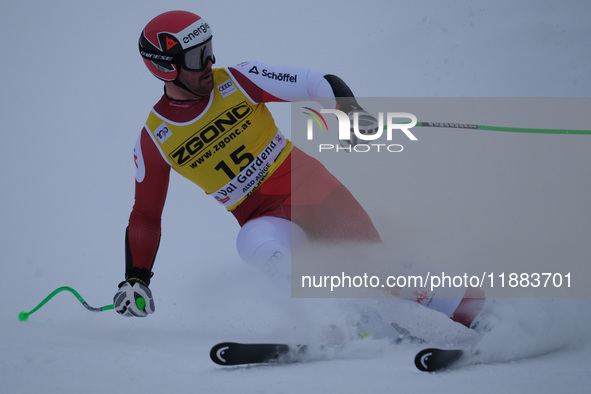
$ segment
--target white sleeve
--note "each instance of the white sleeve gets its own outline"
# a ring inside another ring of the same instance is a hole
[[[246,62],[233,67],[245,77],[269,94],[281,100],[288,101],[306,101],[310,99],[317,101],[326,108],[335,108],[336,104],[335,97],[332,88],[328,82],[324,77],[325,73],[319,71],[306,68],[290,66],[274,66],[259,62]]]

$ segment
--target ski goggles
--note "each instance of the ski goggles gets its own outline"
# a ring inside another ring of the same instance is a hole
[[[203,71],[209,61],[215,64],[215,57],[213,53],[212,42],[212,36],[210,38],[198,45],[185,50],[175,55],[163,54],[162,52],[158,52],[142,49],[140,44],[140,53],[143,58],[156,62],[160,62],[166,64],[177,64],[186,69],[192,71]]]
[[[203,71],[210,60],[212,63],[215,63],[215,57],[213,53],[212,42],[212,36],[208,40],[194,47],[188,49],[175,56],[183,67],[184,68],[191,71]]]

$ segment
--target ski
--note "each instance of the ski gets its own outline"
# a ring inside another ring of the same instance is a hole
[[[226,366],[232,366],[254,364],[283,364],[307,360],[306,353],[307,347],[303,345],[294,346],[282,343],[252,343],[222,342],[213,346],[210,351],[210,357],[213,362],[219,365]],[[417,353],[414,360],[416,366],[419,370],[427,372],[433,372],[443,370],[457,365],[467,354],[464,350],[458,349],[450,349],[426,348]]]
[[[422,371],[429,372],[437,371],[449,368],[457,364],[465,355],[465,351],[460,349],[450,349],[426,348],[417,353],[414,361],[417,368]]]
[[[275,363],[286,363],[299,361],[306,350],[306,346],[301,345],[295,346],[277,343],[247,343],[224,342],[214,345],[210,351],[210,357],[213,362],[220,365],[227,366],[250,364]]]

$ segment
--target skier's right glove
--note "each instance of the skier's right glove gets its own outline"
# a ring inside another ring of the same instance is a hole
[[[153,313],[155,309],[154,302],[151,291],[145,284],[138,280],[130,279],[120,283],[119,288],[113,299],[113,303],[115,311],[124,316],[128,316],[145,317],[149,314]]]

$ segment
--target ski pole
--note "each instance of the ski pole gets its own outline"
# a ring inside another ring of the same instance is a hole
[[[591,135],[591,130],[565,129],[554,129],[532,128],[503,127],[501,126],[491,126],[471,124],[444,122],[417,122],[416,127],[430,127],[451,128],[462,129],[485,130],[490,131],[513,132],[527,133],[548,134],[566,134],[587,135]]]
[[[19,320],[24,321],[28,320],[29,316],[38,310],[43,306],[58,293],[64,291],[69,291],[81,302],[84,307],[90,311],[95,312],[100,312],[108,310],[114,309],[113,304],[104,306],[98,308],[90,306],[80,295],[76,290],[72,288],[67,286],[62,287],[58,288],[52,292],[40,303],[34,308],[28,312],[23,311],[19,313]]]
[[[528,133],[537,134],[563,134],[586,135],[591,135],[591,130],[569,129],[554,129],[532,128],[505,127],[501,126],[491,126],[462,123],[442,122],[418,122],[412,127],[422,127],[445,128],[480,130],[506,132]],[[384,125],[382,130],[387,131],[388,129],[388,125]],[[405,125],[411,123],[397,123],[397,125]],[[349,140],[346,141],[350,144]]]

